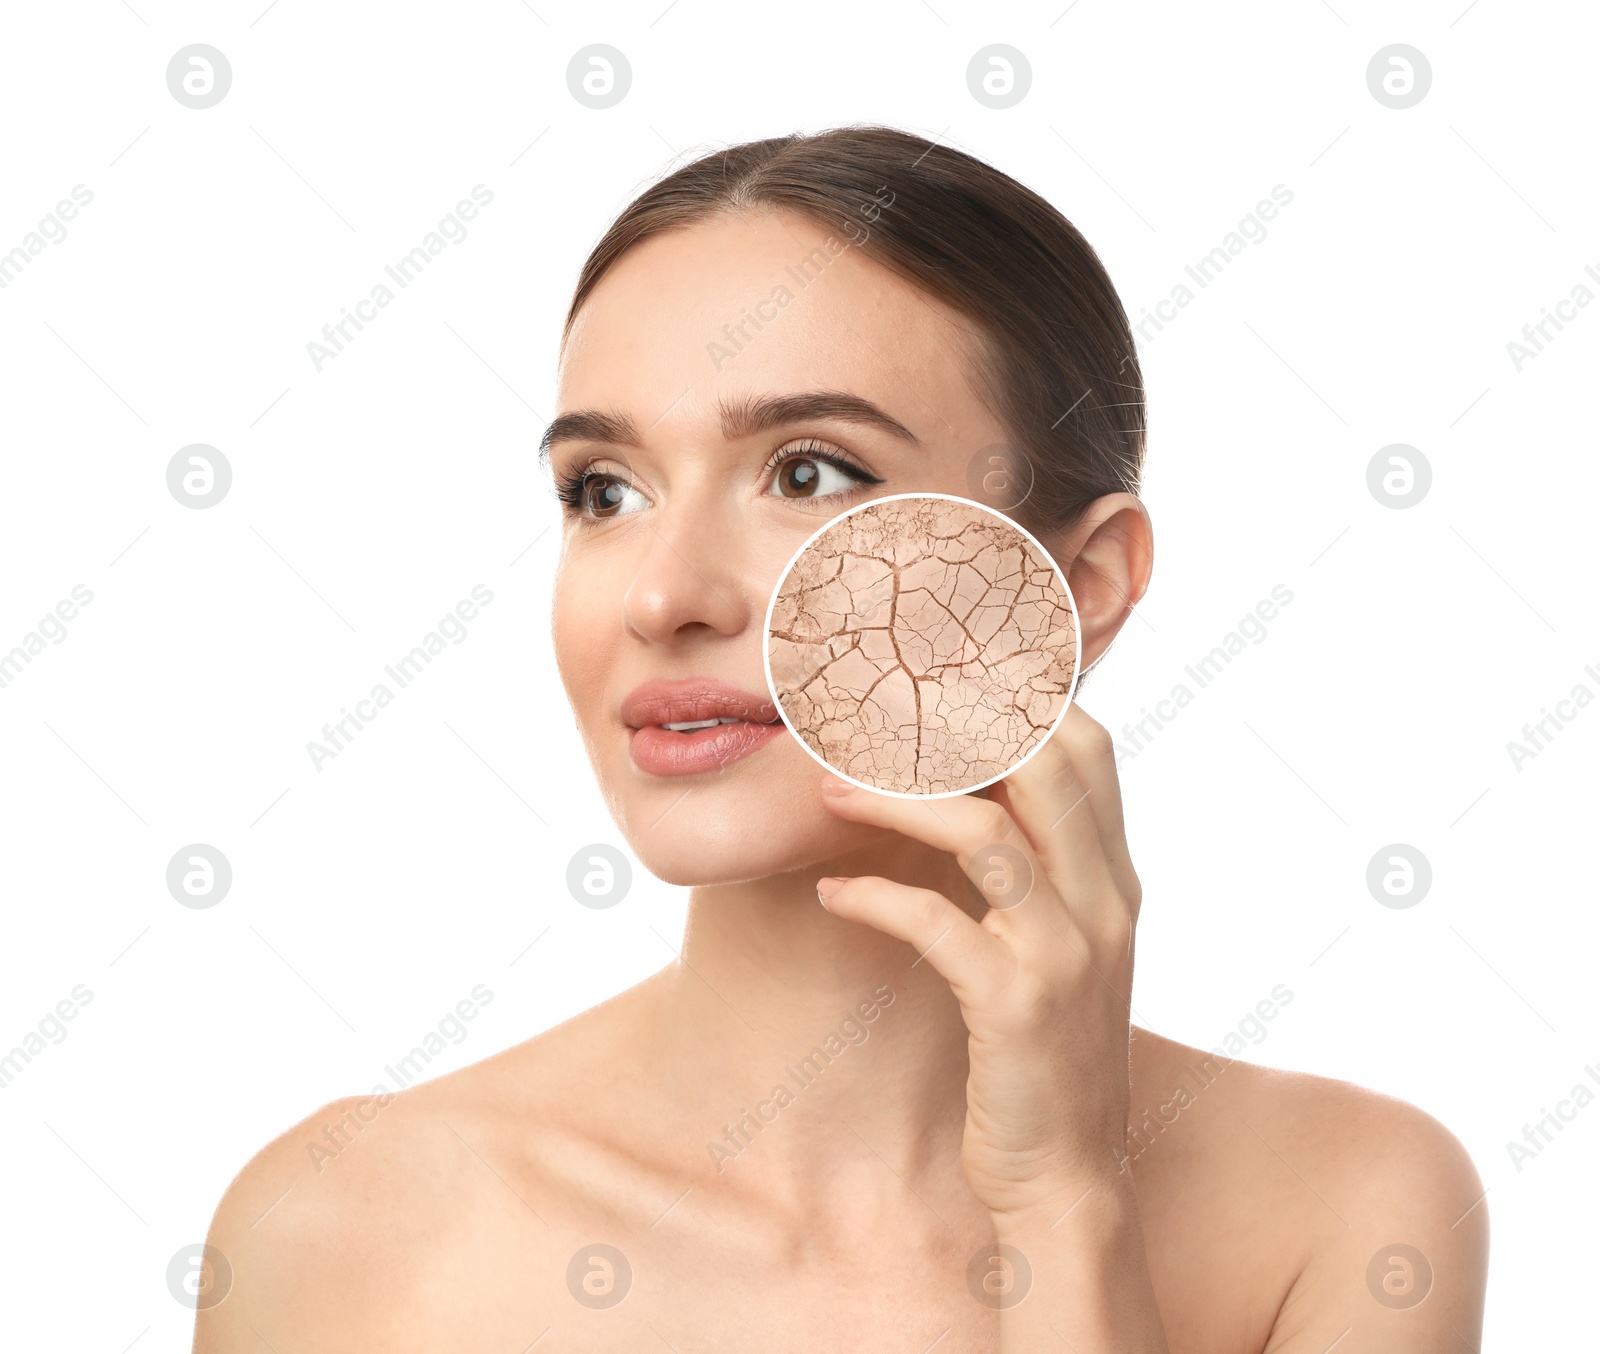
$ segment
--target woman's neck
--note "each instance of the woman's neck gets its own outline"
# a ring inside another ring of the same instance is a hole
[[[895,834],[849,856],[761,880],[693,889],[680,962],[668,968],[651,1009],[651,1042],[693,1091],[708,1118],[707,1166],[721,1180],[738,1169],[740,1186],[759,1171],[758,1189],[804,1214],[904,1210],[908,1186],[932,1210],[963,1211],[965,1186],[958,1167],[968,1053],[966,1028],[947,982],[903,943],[829,914],[818,903],[814,881],[823,874],[874,874],[964,900],[976,896],[952,857]]]

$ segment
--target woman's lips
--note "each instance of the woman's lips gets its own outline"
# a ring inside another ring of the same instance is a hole
[[[784,733],[783,723],[757,723],[739,720],[689,732],[674,732],[654,724],[632,730],[629,739],[630,754],[635,765],[646,774],[662,776],[682,776],[717,771],[754,753]]]
[[[637,686],[623,698],[619,713],[629,731],[630,756],[639,769],[651,775],[682,776],[721,770],[762,748],[785,731],[774,703],[766,695],[758,695],[709,675],[678,679],[652,678]],[[669,724],[690,725],[716,719],[717,725],[678,732],[662,726]]]

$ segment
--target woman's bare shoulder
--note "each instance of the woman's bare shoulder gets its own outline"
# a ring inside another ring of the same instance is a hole
[[[308,1351],[348,1338],[365,1347],[410,1348],[432,1287],[464,1257],[481,1256],[485,1236],[511,1236],[531,1253],[554,1233],[540,1207],[563,1190],[559,1172],[584,1049],[605,1042],[608,1013],[600,1006],[545,1033],[457,1070],[406,1088],[341,1097],[321,1106],[266,1143],[233,1177],[217,1207],[208,1238],[230,1288],[225,1299],[198,1314],[196,1351],[203,1354],[245,1349],[271,1326]],[[383,1324],[404,1314],[405,1331],[387,1332]],[[438,1310],[449,1311],[451,1295],[441,1292]]]
[[[1463,1208],[1475,1201],[1481,1188],[1472,1160],[1456,1136],[1437,1119],[1408,1102],[1342,1079],[1257,1065],[1219,1049],[1203,1050],[1140,1029],[1135,1036],[1133,1130],[1130,1151],[1153,1144],[1186,1118],[1197,1130],[1183,1138],[1189,1151],[1222,1152],[1253,1140],[1256,1151],[1281,1159],[1286,1168],[1304,1154],[1314,1170],[1330,1177],[1348,1177],[1346,1188],[1357,1188],[1390,1172],[1434,1186],[1474,1186]]]
[[[419,1086],[402,1092],[338,1098],[318,1108],[265,1144],[234,1176],[217,1206],[207,1239],[208,1257],[218,1276],[210,1302],[203,1299],[196,1323],[196,1354],[242,1351],[259,1336],[276,1344],[292,1334],[317,1349],[343,1335],[372,1334],[366,1313],[382,1311],[382,1291],[405,1286],[418,1232],[431,1226],[444,1156],[428,1146],[437,1136],[420,1102],[429,1098]]]
[[[1297,1338],[1313,1344],[1329,1321],[1342,1317],[1318,1350],[1353,1323],[1365,1327],[1406,1316],[1427,1297],[1430,1317],[1465,1332],[1477,1329],[1488,1250],[1488,1226],[1482,1181],[1467,1149],[1441,1121],[1406,1101],[1337,1078],[1268,1068],[1220,1052],[1194,1048],[1140,1030],[1135,1036],[1134,1102],[1127,1147],[1142,1201],[1171,1236],[1188,1235],[1187,1218],[1211,1237],[1229,1237],[1229,1264],[1252,1270],[1259,1290],[1270,1297],[1274,1349],[1298,1349]]]

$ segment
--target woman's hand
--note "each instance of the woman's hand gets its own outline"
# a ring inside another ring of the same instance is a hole
[[[829,911],[902,939],[948,980],[968,1027],[970,1061],[962,1161],[972,1191],[994,1216],[1000,1236],[1051,1227],[1092,1190],[1127,1194],[1129,1181],[1122,1168],[1130,1094],[1129,1013],[1139,886],[1127,849],[1111,739],[1103,727],[1073,704],[1055,733],[1033,758],[982,797],[918,800],[879,795],[826,778],[823,799],[840,818],[883,826],[950,853],[991,905],[980,921],[939,893],[872,876],[821,880],[818,891]]]
[[[845,785],[824,797],[832,812],[851,821],[881,825],[949,852],[990,905],[979,921],[942,894],[872,876],[820,881],[818,893],[830,911],[906,941],[950,983],[969,1032],[969,1067],[962,1161],[971,1189],[993,1216],[997,1243],[974,1258],[987,1304],[1001,1309],[1000,1349],[1030,1353],[1065,1345],[1081,1354],[1165,1354],[1167,1348],[1124,1147],[1130,1098],[1130,1007],[1134,930],[1141,894],[1128,853],[1111,739],[1103,728],[1074,704],[1045,747],[982,798],[962,796],[930,801],[884,796]]]

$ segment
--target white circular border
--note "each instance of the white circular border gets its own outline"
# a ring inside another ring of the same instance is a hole
[[[892,797],[923,801],[945,799],[970,794],[1003,780],[1029,762],[1055,734],[1074,700],[1080,674],[1082,651],[1081,621],[1073,593],[1058,562],[1035,536],[1008,516],[980,502],[957,495],[931,492],[885,495],[854,506],[834,516],[812,533],[790,557],[770,595],[762,628],[762,657],[767,689],[783,723],[802,749],[827,772],[864,790]],[[889,502],[910,499],[940,499],[960,503],[998,519],[1032,543],[1052,566],[1067,600],[1073,621],[1075,653],[1072,676],[1067,695],[1050,729],[1023,758],[997,776],[960,790],[924,793],[889,790],[860,781],[837,769],[816,753],[790,722],[775,687],[770,668],[770,627],[778,596],[799,558],[825,533],[850,516]]]

